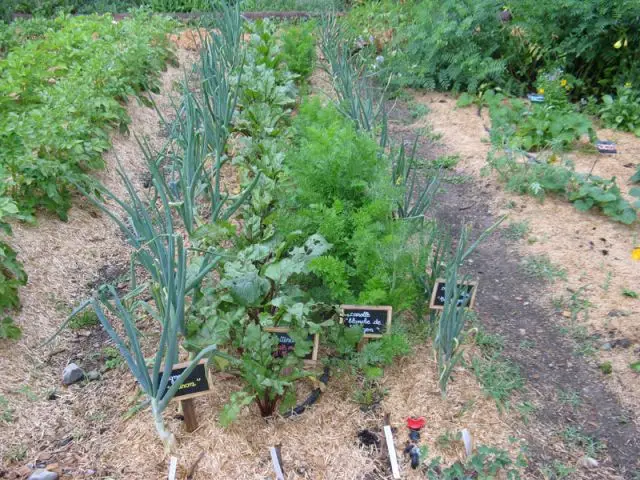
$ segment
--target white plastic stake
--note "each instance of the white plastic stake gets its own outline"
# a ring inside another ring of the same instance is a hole
[[[169,470],[168,480],[175,480],[176,476],[177,468],[177,457],[172,456],[170,459],[170,463]]]
[[[278,454],[276,447],[270,447],[270,452],[274,471],[276,476],[276,480],[285,480],[284,477],[283,471],[279,461]]]
[[[468,458],[471,456],[473,452],[473,441],[472,436],[468,429],[463,429],[461,433],[462,439],[465,447],[465,451]]]
[[[400,475],[399,466],[397,461],[397,457],[392,431],[390,425],[384,425],[384,432],[389,455],[390,465],[391,463],[392,474],[394,479],[401,479]]]

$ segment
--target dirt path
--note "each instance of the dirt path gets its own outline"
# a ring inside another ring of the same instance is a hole
[[[592,213],[581,214],[559,201],[548,200],[543,206],[524,198],[505,195],[495,178],[482,178],[478,175],[490,146],[480,140],[487,136],[485,128],[489,123],[470,109],[454,111],[454,100],[443,95],[431,94],[417,97],[418,102],[429,106],[431,111],[425,118],[412,122],[406,105],[397,105],[392,130],[396,137],[412,141],[417,130],[429,123],[442,138],[438,145],[425,141],[420,144],[420,157],[433,159],[438,156],[460,154],[461,160],[455,173],[466,175],[460,183],[445,185],[443,193],[438,197],[435,216],[455,231],[464,223],[471,222],[476,231],[489,227],[504,210],[505,199],[515,200],[526,214],[519,217],[536,219],[531,228],[537,236],[544,232],[544,245],[531,248],[532,252],[555,254],[552,259],[568,266],[570,283],[543,284],[523,271],[522,260],[525,248],[496,233],[478,249],[465,269],[480,281],[476,307],[482,324],[491,332],[500,334],[505,340],[504,354],[519,366],[528,383],[525,399],[536,406],[535,421],[519,430],[524,433],[529,446],[531,478],[541,476],[544,468],[551,468],[556,460],[575,468],[579,450],[585,450],[587,435],[602,442],[606,449],[600,453],[602,462],[598,468],[590,471],[578,468],[574,478],[637,478],[640,454],[640,435],[637,423],[637,411],[630,410],[636,396],[638,377],[629,372],[622,370],[614,381],[603,377],[594,360],[574,355],[578,344],[560,330],[566,323],[566,318],[551,306],[550,295],[568,295],[567,290],[582,272],[575,272],[575,264],[585,260],[585,253],[558,255],[570,249],[581,223],[583,231],[592,229],[618,247],[629,242],[630,230]],[[620,282],[627,282],[634,278],[633,266],[625,260],[623,248],[609,259]],[[618,299],[608,300],[601,295],[595,308],[596,316],[613,309]],[[632,354],[624,350],[613,354],[623,356],[618,365],[620,369]],[[633,326],[624,330],[625,335],[635,341]],[[594,321],[588,326],[594,330],[602,326]],[[616,336],[627,325],[617,325]],[[568,438],[578,443],[572,447]]]

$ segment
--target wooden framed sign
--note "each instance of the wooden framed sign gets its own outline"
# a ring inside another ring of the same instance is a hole
[[[267,328],[264,328],[264,331],[275,334],[277,338],[278,342],[276,349],[273,353],[274,357],[279,358],[284,357],[293,351],[295,347],[295,341],[290,337],[289,333],[290,329],[286,327],[271,327]],[[317,361],[319,345],[319,334],[308,335],[308,340],[313,342],[313,346],[311,351],[308,355],[304,357],[304,363],[308,366],[315,366]]]
[[[458,302],[458,306],[465,305],[466,308],[473,308],[475,300],[478,282],[473,281],[471,282],[465,282],[458,284],[458,288],[461,292]],[[445,299],[446,281],[443,279],[437,279],[431,296],[429,308],[431,309],[440,310],[444,309]]]
[[[181,385],[173,398],[180,400],[185,400],[203,395],[208,394],[210,390],[211,381],[208,370],[206,367],[207,360],[203,358],[195,367],[190,374]],[[170,388],[178,378],[190,364],[190,362],[183,362],[185,363],[175,364],[172,368],[165,392]],[[162,372],[159,376],[161,382],[162,376]]]
[[[379,338],[390,331],[392,319],[392,306],[369,306],[347,305],[341,305],[341,316],[343,324],[348,327],[352,327],[361,326],[364,330],[363,338]]]

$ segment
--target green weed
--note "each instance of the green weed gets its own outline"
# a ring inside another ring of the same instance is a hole
[[[519,369],[516,365],[505,359],[499,354],[495,354],[490,357],[485,358],[481,357],[474,357],[472,361],[472,369],[481,385],[484,392],[496,401],[497,405],[502,408],[507,405],[510,397],[514,392],[523,388],[525,384]]]
[[[534,256],[531,256],[525,259],[523,263],[524,271],[528,274],[548,282],[552,282],[558,279],[566,280],[566,270],[561,267],[555,266],[546,255],[538,255]]]
[[[440,168],[445,169],[452,169],[458,164],[460,160],[460,156],[457,154],[453,155],[448,155],[439,157],[431,162],[430,161],[430,166],[440,169]]]
[[[611,374],[613,370],[611,361],[606,361],[604,362],[599,364],[598,367],[601,371],[603,374],[607,375]]]
[[[587,457],[597,458],[602,452],[606,448],[604,444],[591,436],[586,434],[576,427],[568,427],[563,430],[562,435],[564,442],[569,446],[581,450]]]
[[[636,299],[640,298],[640,294],[637,292],[633,290],[626,288],[624,288],[622,292],[623,296],[631,298]]]
[[[409,103],[409,111],[413,120],[421,118],[427,115],[431,111],[427,105],[417,102],[413,101]]]
[[[515,407],[519,414],[524,424],[528,424],[532,414],[536,409],[535,405],[534,405],[529,402],[520,402]]]
[[[68,324],[69,328],[74,329],[78,329],[89,328],[100,324],[98,317],[94,311],[90,310],[86,310],[76,315],[70,320]]]
[[[573,410],[577,409],[581,406],[582,402],[581,397],[579,393],[573,390],[564,390],[560,389],[557,394],[559,403],[570,406]]]
[[[530,231],[529,222],[525,220],[520,222],[513,222],[506,227],[503,231],[503,235],[507,238],[511,240],[519,240],[525,237]]]
[[[567,465],[561,462],[556,460],[551,466],[546,466],[541,468],[540,470],[543,475],[545,479],[554,480],[559,480],[569,478],[576,470],[575,468]]]
[[[13,422],[14,418],[13,414],[15,410],[9,406],[9,402],[5,396],[0,395],[0,420],[5,424]]]

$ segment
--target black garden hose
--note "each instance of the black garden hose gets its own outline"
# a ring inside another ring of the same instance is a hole
[[[302,403],[293,408],[282,415],[285,419],[295,415],[299,415],[303,413],[307,408],[315,403],[319,399],[321,392],[321,388],[315,388],[309,395]],[[327,385],[329,377],[329,367],[324,367],[323,374],[317,379],[325,385]]]

